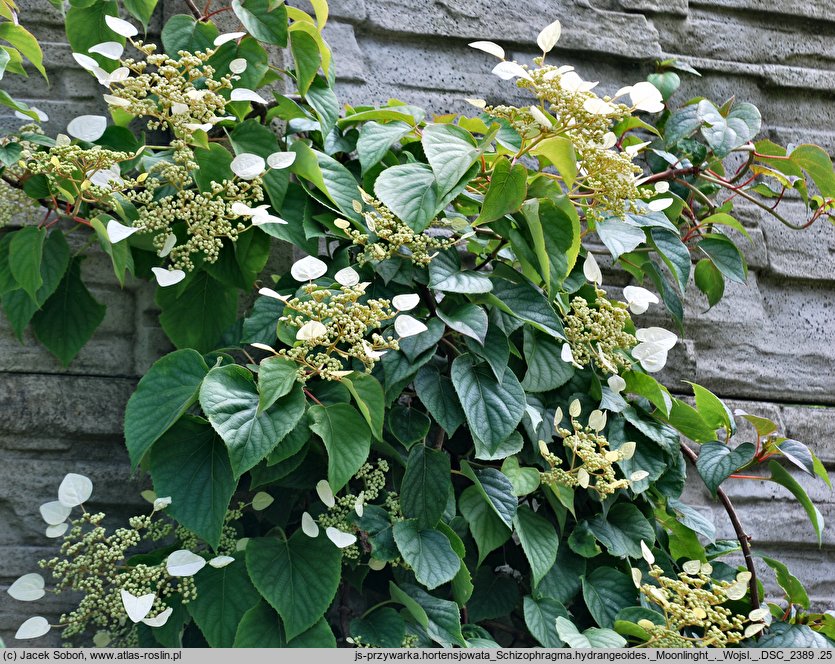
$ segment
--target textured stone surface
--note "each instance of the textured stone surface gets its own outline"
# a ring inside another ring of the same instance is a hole
[[[656,57],[678,57],[702,71],[702,79],[683,75],[681,99],[700,94],[722,101],[732,96],[758,104],[764,116],[764,134],[782,143],[816,142],[835,152],[835,20],[829,0],[466,0],[333,0],[326,36],[335,51],[341,101],[383,104],[390,96],[421,105],[433,112],[471,111],[464,97],[525,102],[514,86],[491,75],[492,57],[466,47],[469,41],[489,38],[502,44],[512,58],[529,59],[537,54],[535,40],[539,27],[558,17],[564,24],[563,37],[550,60],[574,64],[586,79],[600,80],[604,92],[644,78]],[[0,588],[31,569],[35,560],[53,550],[43,536],[37,505],[52,499],[63,472],[88,472],[95,482],[94,505],[121,514],[135,507],[142,478],[131,479],[121,440],[121,412],[136,379],[168,345],[157,324],[151,288],[131,281],[123,291],[113,280],[105,256],[93,256],[84,266],[96,297],[109,305],[104,325],[67,371],[61,367],[28,336],[21,347],[0,320],[0,400],[4,414],[0,431]],[[663,380],[675,390],[684,391],[682,380],[696,380],[747,411],[764,413],[779,422],[787,435],[810,444],[831,470],[835,465],[835,229],[825,222],[801,234],[789,230],[752,207],[739,213],[754,241],[745,250],[752,271],[747,285],[729,285],[726,298],[710,311],[692,287],[687,299],[686,336],[673,352]],[[802,510],[783,488],[758,481],[738,481],[728,486],[758,553],[783,558],[808,587],[814,605],[824,609],[835,605],[835,538],[829,531],[820,550]],[[22,0],[25,21],[44,43],[52,88],[33,75],[27,82],[5,77],[3,87],[50,113],[47,131],[60,131],[74,115],[98,110],[94,79],[77,70],[63,41],[61,17],[46,0]],[[733,536],[721,507],[710,499],[691,470],[687,496],[713,515],[721,537]],[[8,640],[30,609],[0,592],[0,636]],[[835,498],[821,483],[798,475],[829,522],[835,520]],[[785,215],[796,224],[804,218],[801,204],[790,200]],[[670,325],[656,306],[641,323]],[[20,123],[0,109],[0,128]],[[178,1],[166,0],[166,15],[183,11]],[[762,569],[767,590],[776,592],[773,575]],[[59,597],[49,607],[57,613],[68,604]]]

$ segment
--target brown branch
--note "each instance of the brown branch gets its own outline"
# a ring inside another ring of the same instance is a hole
[[[750,537],[746,534],[735,509],[728,496],[722,488],[717,488],[716,494],[728,515],[738,540],[740,544],[747,569],[751,575],[749,582],[749,590],[752,608],[757,610],[760,606],[757,574],[750,546]],[[680,444],[682,452],[695,466],[697,459],[697,454],[684,443]]]
[[[201,11],[197,6],[193,0],[185,0],[185,3],[188,7],[191,13],[193,14],[194,18],[199,20],[203,18],[203,15]]]
[[[700,166],[690,166],[692,167],[669,169],[649,176],[640,183],[643,184],[648,184],[673,179],[682,176],[695,175],[700,173]]]

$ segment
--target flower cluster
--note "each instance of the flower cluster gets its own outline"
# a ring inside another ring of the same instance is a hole
[[[563,359],[572,363],[581,368],[593,361],[602,370],[616,375],[621,367],[630,367],[631,361],[623,352],[631,349],[637,344],[637,338],[624,330],[631,320],[626,304],[619,302],[612,302],[607,299],[603,290],[595,286],[596,298],[592,304],[578,295],[571,300],[571,310],[565,317],[565,335],[568,342],[563,352]]]
[[[665,624],[659,625],[645,619],[637,623],[652,636],[643,646],[688,648],[697,647],[725,647],[738,644],[743,640],[759,633],[770,619],[770,611],[766,608],[753,610],[747,617],[736,613],[722,605],[729,600],[739,600],[745,595],[750,577],[750,572],[740,572],[733,582],[717,580],[711,577],[712,565],[697,561],[689,561],[684,564],[684,570],[675,578],[668,578],[660,567],[651,563],[649,574],[656,582],[640,584],[640,590],[647,600],[662,608]],[[632,570],[637,583],[640,579],[640,571]]]
[[[571,488],[578,487],[595,491],[602,500],[618,490],[630,486],[630,481],[637,481],[646,477],[646,471],[636,471],[631,478],[617,478],[614,464],[632,458],[636,448],[635,442],[626,442],[617,450],[609,450],[609,442],[600,432],[605,428],[606,416],[601,410],[595,410],[589,415],[588,426],[583,426],[576,418],[580,413],[580,402],[575,400],[569,408],[572,431],[559,426],[564,414],[559,407],[554,419],[558,434],[563,438],[563,445],[570,454],[570,461],[568,470],[561,468],[563,461],[558,455],[550,451],[544,441],[539,442],[540,453],[550,467],[548,471],[541,473],[541,481],[546,484],[557,484]]]
[[[279,320],[297,329],[296,336],[297,343],[292,348],[279,350],[277,354],[288,357],[299,365],[298,380],[304,382],[314,375],[329,380],[338,380],[351,371],[345,368],[353,360],[361,361],[367,372],[371,370],[382,355],[389,350],[397,350],[399,346],[395,338],[374,332],[367,338],[369,331],[380,327],[382,323],[395,317],[396,313],[387,299],[368,299],[362,302],[367,284],[342,285],[339,289],[324,288],[311,283],[302,287],[303,296],[285,300],[285,315]]]
[[[357,494],[350,490],[340,496],[335,496],[328,482],[322,479],[317,486],[317,493],[327,509],[315,519],[306,511],[302,517],[302,528],[304,533],[311,537],[318,537],[319,527],[325,528],[326,536],[343,551],[344,561],[357,561],[363,552],[370,553],[370,547],[364,538],[360,544],[357,536],[362,532],[355,519],[363,516],[366,507],[381,498],[379,505],[385,510],[389,519],[395,522],[403,519],[398,494],[386,489],[386,476],[390,469],[388,462],[383,459],[378,459],[374,464],[367,462],[361,466],[352,479],[361,484],[362,488]],[[373,567],[385,563],[370,558],[367,563]],[[400,564],[399,559],[391,564]]]
[[[369,233],[364,233],[356,229],[346,230],[356,245],[364,247],[357,257],[358,263],[377,262],[394,257],[404,258],[422,266],[428,265],[434,254],[453,245],[456,240],[436,237],[424,232],[418,233],[400,220],[383,204],[363,192],[363,200],[370,209],[365,210],[358,206],[363,215]]]

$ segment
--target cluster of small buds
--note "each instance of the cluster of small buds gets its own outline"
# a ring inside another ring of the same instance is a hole
[[[345,641],[357,648],[361,649],[382,647],[365,641],[361,635],[357,635],[359,636],[347,637]],[[410,633],[404,634],[404,636],[399,648],[416,648],[418,643],[418,639],[417,635]]]
[[[176,59],[164,53],[155,53],[156,45],[135,41],[133,45],[143,55],[143,59],[125,58],[120,60],[120,69],[125,75],[110,76],[107,83],[111,93],[104,98],[111,107],[118,108],[137,117],[149,118],[147,127],[151,130],[168,129],[178,138],[190,142],[195,132],[199,130],[206,131],[219,121],[226,119],[225,108],[227,101],[219,92],[225,89],[231,89],[238,76],[231,74],[214,79],[215,69],[206,63],[214,53],[215,49],[193,52],[179,51]]]
[[[132,178],[121,175],[119,164],[136,156],[128,152],[111,150],[97,146],[86,149],[76,144],[71,143],[69,137],[60,135],[54,146],[44,150],[27,149],[22,152],[20,165],[33,175],[45,175],[50,190],[55,196],[67,200],[72,204],[83,202],[111,206],[114,194],[127,191],[138,186],[145,177]]]
[[[325,528],[335,528],[343,534],[353,535],[360,532],[353,520],[352,515],[362,516],[365,506],[382,499],[380,505],[388,513],[391,520],[398,521],[403,519],[398,494],[386,489],[386,476],[390,469],[388,462],[383,459],[377,459],[376,463],[367,462],[363,464],[352,479],[361,483],[362,489],[356,494],[350,489],[342,496],[331,496],[332,504],[328,506],[328,511],[318,517],[318,525]],[[354,536],[354,541],[348,545],[341,547],[345,561],[359,561],[364,549],[367,554],[371,550],[366,546],[361,546]]]
[[[633,348],[638,340],[624,329],[631,318],[625,303],[609,301],[601,288],[595,286],[596,295],[595,304],[591,305],[582,297],[578,296],[572,299],[570,312],[565,316],[565,332],[574,364],[582,367],[593,361],[601,370],[615,375],[620,367],[629,367],[631,362],[624,352]]]
[[[356,210],[362,213],[369,233],[364,233],[356,229],[346,230],[355,244],[364,248],[357,257],[358,263],[377,262],[394,257],[404,258],[422,266],[427,266],[436,253],[454,245],[454,239],[436,237],[424,232],[417,233],[393,214],[387,207],[367,194],[362,192],[363,201],[371,209],[364,209],[357,201]]]
[[[548,484],[557,484],[573,488],[578,487],[595,491],[602,500],[620,489],[629,487],[630,481],[637,481],[646,477],[645,471],[636,471],[631,478],[617,478],[614,464],[631,458],[634,454],[636,446],[634,442],[626,442],[617,450],[609,449],[609,441],[600,433],[606,425],[606,415],[597,409],[590,414],[587,426],[583,426],[576,418],[580,413],[580,402],[575,400],[569,408],[572,430],[560,427],[563,416],[562,410],[558,407],[554,420],[557,432],[563,439],[563,444],[570,457],[570,462],[567,470],[560,467],[564,459],[549,450],[544,440],[539,442],[540,453],[550,467],[548,471],[541,473],[541,482]]]
[[[178,594],[184,603],[196,598],[196,591],[193,579],[189,577],[174,578],[169,575],[165,563],[128,565],[129,552],[145,541],[153,541],[171,530],[158,530],[151,517],[147,515],[130,518],[129,528],[117,528],[110,534],[102,524],[105,514],[85,512],[71,523],[57,556],[40,562],[41,567],[50,570],[55,581],[54,591],[58,593],[69,591],[82,592],[83,596],[74,609],[60,617],[64,639],[73,639],[93,629],[106,633],[111,644],[118,645],[131,642],[130,635],[135,625],[127,619],[122,598],[122,590],[138,597],[154,593],[155,600],[147,615],[154,617],[167,609],[165,599]]]
[[[578,161],[579,173],[572,187],[582,191],[583,197],[576,202],[586,209],[587,214],[599,218],[613,214],[621,216],[634,200],[651,195],[640,191],[636,183],[642,170],[632,162],[636,152],[631,149],[622,150],[614,149],[617,141],[610,127],[629,116],[632,108],[607,96],[599,97],[592,90],[597,83],[583,81],[570,66],[557,67],[542,64],[542,58],[535,58],[536,68],[519,65],[517,85],[534,93],[540,105],[521,108],[505,105],[484,107],[486,113],[505,120],[525,139],[537,142],[551,136],[561,136],[572,142]]]
[[[353,360],[359,360],[369,372],[382,355],[389,350],[397,350],[399,346],[395,338],[374,332],[367,338],[370,330],[381,327],[382,323],[395,317],[397,313],[388,299],[369,299],[361,303],[367,284],[359,283],[352,286],[343,285],[338,289],[324,288],[310,282],[301,288],[305,295],[285,301],[285,315],[281,320],[299,329],[296,336],[298,342],[294,347],[277,352],[299,364],[298,380],[304,382],[314,375],[327,380],[339,380],[351,370],[345,368]]]
[[[260,202],[265,198],[260,178],[247,181],[227,180],[212,183],[209,191],[203,192],[182,185],[190,182],[190,174],[186,168],[170,164],[161,175],[163,179],[154,179],[154,184],[128,193],[128,198],[140,213],[133,226],[146,233],[153,233],[155,247],[162,252],[168,238],[172,235],[171,228],[174,223],[184,223],[188,236],[186,241],[169,248],[168,254],[174,267],[188,271],[194,268],[191,254],[201,254],[206,262],[212,263],[216,261],[223,246],[224,237],[236,242],[239,234],[248,227],[234,209],[236,204],[243,203],[249,206]],[[174,192],[160,197],[157,192],[158,188],[174,186]]]
[[[637,569],[633,569],[633,576],[641,592],[647,600],[663,609],[665,625],[657,625],[645,619],[637,623],[650,634],[652,638],[642,645],[656,647],[725,647],[738,644],[745,639],[754,636],[764,629],[771,617],[769,610],[765,608],[752,610],[748,616],[736,614],[730,609],[722,605],[730,600],[738,600],[745,596],[751,576],[749,572],[740,572],[734,581],[717,580],[711,577],[713,570],[711,564],[693,560],[685,563],[677,578],[668,578],[662,569],[652,562],[648,573],[656,582],[640,583],[641,575]]]

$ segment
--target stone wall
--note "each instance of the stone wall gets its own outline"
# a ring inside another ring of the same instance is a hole
[[[502,44],[513,58],[528,59],[536,54],[535,38],[539,28],[557,17],[563,21],[563,36],[552,58],[575,65],[583,77],[599,81],[606,92],[643,78],[655,59],[674,55],[701,70],[703,78],[684,77],[682,97],[700,92],[720,101],[734,94],[761,107],[769,136],[784,142],[817,142],[834,152],[835,28],[828,2],[791,0],[515,0],[333,0],[327,36],[335,52],[341,101],[375,103],[394,97],[440,112],[471,110],[463,98],[514,99],[513,87],[490,74],[493,58],[465,46],[472,39],[492,39]],[[84,264],[96,297],[109,306],[104,325],[68,370],[63,369],[28,336],[20,346],[3,320],[0,326],[0,590],[53,550],[44,536],[37,506],[53,498],[62,474],[75,470],[95,480],[94,508],[120,513],[138,503],[139,478],[126,483],[129,470],[120,435],[123,407],[139,375],[168,346],[157,325],[151,289],[133,282],[123,290],[111,279],[106,257],[96,256]],[[748,209],[742,217],[754,240],[747,250],[751,272],[746,286],[730,285],[724,301],[708,312],[693,288],[687,303],[687,337],[674,353],[664,382],[684,393],[684,378],[701,383],[745,410],[766,414],[782,424],[787,435],[811,444],[830,469],[835,465],[835,278],[835,229],[825,223],[798,234]],[[800,507],[782,487],[756,482],[731,484],[730,497],[738,504],[757,551],[782,558],[808,586],[813,603],[822,609],[835,604],[835,534],[829,530],[820,549]],[[7,76],[2,85],[13,95],[33,102],[50,115],[49,131],[60,131],[74,115],[95,111],[96,82],[74,65],[63,39],[61,16],[44,0],[23,0],[24,21],[44,43],[52,88],[34,76],[26,81]],[[9,643],[18,624],[29,615],[30,607],[13,601],[4,592],[0,594],[0,636]],[[722,537],[733,536],[722,513],[694,480],[687,493],[713,512]],[[823,485],[802,479],[827,520],[835,515],[832,494]],[[644,323],[670,324],[660,315],[645,314]],[[0,115],[0,128],[16,120]],[[792,202],[794,217],[803,212]]]

